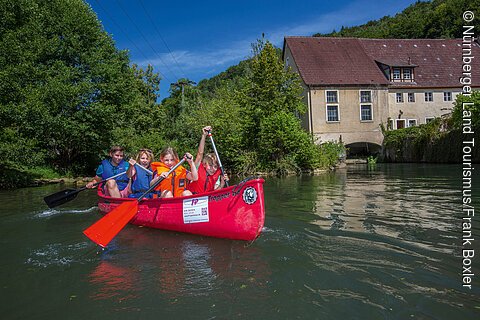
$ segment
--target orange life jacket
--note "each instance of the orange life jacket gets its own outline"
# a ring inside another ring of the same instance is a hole
[[[213,191],[218,178],[221,174],[221,170],[217,169],[213,175],[208,175],[205,167],[203,163],[200,163],[198,170],[198,181],[193,181],[188,184],[187,190],[188,190],[195,194],[204,192]]]
[[[187,169],[182,166],[180,166],[160,183],[155,189],[156,190],[162,192],[166,190],[170,190],[174,197],[178,197],[182,196],[182,193],[185,189],[187,180],[186,177],[187,173]],[[152,162],[152,168],[157,171],[157,175],[160,175],[161,173],[170,171],[170,168],[161,162]]]

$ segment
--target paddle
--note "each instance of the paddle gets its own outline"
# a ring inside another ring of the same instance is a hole
[[[151,175],[153,175],[153,172],[146,168],[141,165],[137,164],[138,166],[139,167]]]
[[[210,138],[213,148],[219,164],[221,171],[223,177],[225,175],[223,167],[221,163],[221,161],[217,150],[211,133],[209,130],[208,135]],[[225,183],[227,187],[229,186],[228,181],[225,180]]]
[[[66,189],[44,197],[45,202],[49,208],[53,208],[60,205],[72,200],[75,199],[78,193],[88,188],[86,187],[81,187],[83,188],[75,189]],[[113,179],[127,173],[125,171],[96,183],[92,186],[96,186],[108,180]]]
[[[153,175],[153,172],[139,164],[140,163],[135,163],[136,165],[151,175]]]
[[[87,229],[85,229],[83,233],[95,243],[103,247],[107,246],[108,244],[125,226],[136,214],[138,210],[138,204],[143,200],[145,196],[157,187],[165,178],[161,177],[144,193],[136,199],[131,201],[125,201],[107,214]],[[168,171],[167,176],[171,174],[176,169],[186,160],[184,158]]]

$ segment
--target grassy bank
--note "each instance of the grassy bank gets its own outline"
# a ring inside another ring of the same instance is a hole
[[[48,181],[49,180],[59,179],[69,175],[62,174],[57,172],[50,168],[46,167],[37,167],[29,168],[20,166],[12,165],[5,165],[0,167],[0,189],[8,189],[24,187],[38,185],[40,180]]]

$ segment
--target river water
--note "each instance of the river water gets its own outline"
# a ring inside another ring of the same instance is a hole
[[[462,246],[461,167],[454,165],[378,164],[374,167],[352,166],[326,175],[265,179],[266,220],[264,231],[254,243],[219,239],[127,226],[112,242],[107,250],[101,250],[83,236],[82,231],[100,218],[94,191],[82,191],[75,200],[55,209],[48,209],[43,202],[44,196],[65,188],[57,185],[0,192],[0,306],[0,319],[322,319],[480,319],[480,256],[473,259],[474,282],[471,290],[462,288]],[[474,206],[480,211],[480,174],[473,177]],[[480,221],[475,217],[473,236],[480,236]],[[476,253],[480,255],[480,237],[474,244]]]

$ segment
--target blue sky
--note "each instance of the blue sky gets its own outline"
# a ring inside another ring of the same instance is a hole
[[[187,78],[197,82],[215,75],[251,56],[251,44],[265,34],[265,38],[278,47],[282,47],[284,36],[310,36],[316,33],[327,33],[345,26],[356,26],[388,15],[393,16],[417,0],[339,0],[335,1],[271,0],[215,1],[211,0],[197,1],[184,0],[180,1],[144,0],[86,0],[97,14],[105,29],[113,38],[118,49],[129,49],[131,61],[143,67],[152,63],[156,72],[161,73],[160,99],[167,97],[170,83],[175,82],[180,78]]]

